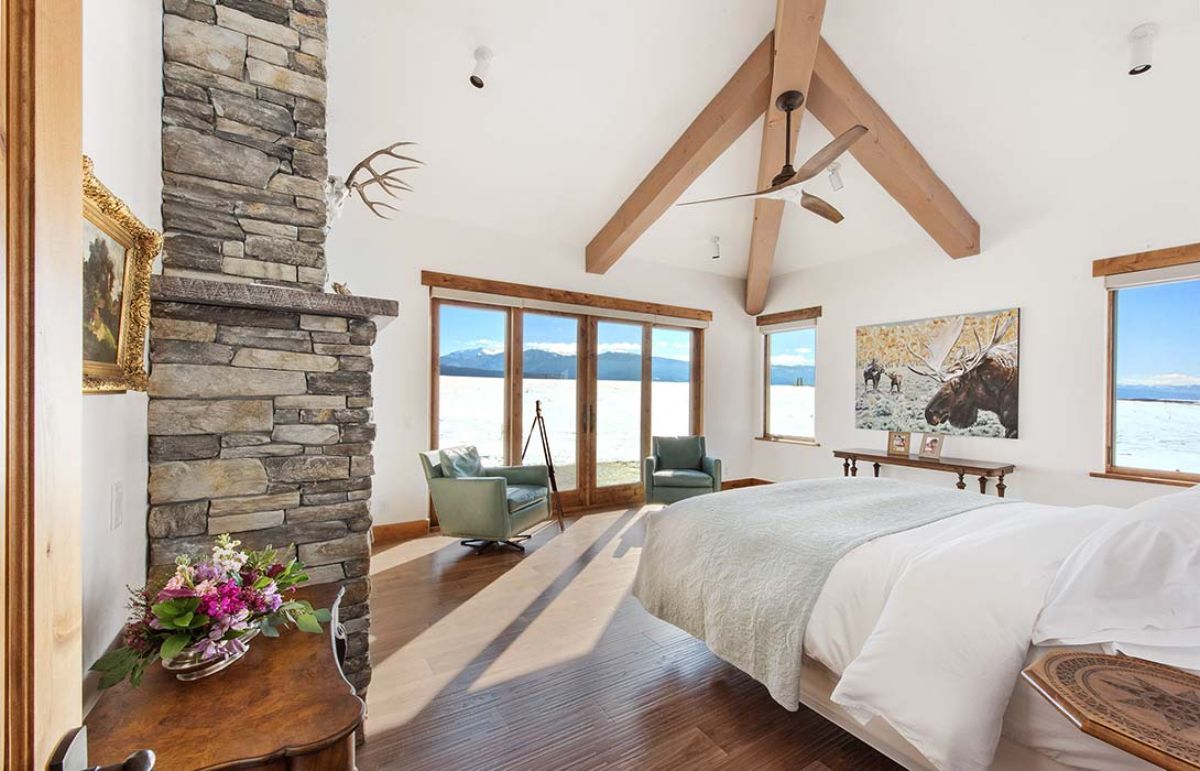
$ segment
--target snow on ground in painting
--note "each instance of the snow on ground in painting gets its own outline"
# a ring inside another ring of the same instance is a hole
[[[504,461],[503,439],[504,379],[442,375],[440,379],[439,444],[443,447],[475,444],[487,465],[502,465]],[[599,381],[596,421],[599,483],[603,485],[640,482],[640,405],[641,383],[636,381]],[[534,414],[534,401],[541,401],[560,489],[570,489],[576,486],[575,474],[577,409],[576,380],[527,379],[524,384],[521,438],[527,437]],[[651,394],[652,413],[651,430],[653,435],[684,435],[689,433],[690,384],[678,382],[653,382]],[[526,459],[533,464],[542,462],[536,438]]]
[[[905,373],[898,393],[890,388],[890,379],[886,374],[882,377],[878,390],[865,384],[860,376],[856,385],[855,428],[964,435],[1004,438],[1006,433],[997,415],[990,411],[980,410],[975,424],[965,428],[959,428],[946,423],[933,428],[925,419],[925,408],[940,386],[936,381],[910,373]]]
[[[1115,465],[1132,468],[1200,473],[1200,403],[1118,400],[1116,407]]]

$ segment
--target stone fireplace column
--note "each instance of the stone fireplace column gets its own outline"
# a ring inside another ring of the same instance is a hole
[[[397,315],[396,302],[324,293],[327,153],[326,116],[327,0],[163,0],[163,96],[162,111],[164,271],[152,281],[149,424],[149,534],[151,572],[165,570],[178,554],[206,552],[216,535],[227,532],[250,548],[294,546],[314,582],[340,582],[345,589],[340,615],[349,633],[346,675],[361,693],[369,681],[368,627],[370,502],[372,473],[371,352],[377,321]]]
[[[370,504],[375,426],[372,421],[371,354],[379,320],[396,316],[399,308],[395,301],[302,291],[268,286],[157,276],[152,281],[149,408],[149,534],[151,567],[171,565],[178,554],[206,553],[217,534],[229,533],[247,548],[288,547],[307,567],[312,583],[339,582],[345,589],[339,616],[349,634],[345,675],[361,694],[369,682]]]

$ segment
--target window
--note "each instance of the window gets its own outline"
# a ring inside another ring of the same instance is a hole
[[[522,452],[540,402],[563,505],[567,508],[630,504],[640,499],[641,460],[649,453],[650,436],[702,433],[703,333],[710,315],[707,311],[658,305],[429,273],[432,289],[432,345],[431,448],[476,445],[488,465],[544,463],[540,437],[534,437],[522,462]]]
[[[1156,283],[1147,283],[1163,275],[1161,271],[1148,271],[1109,277],[1110,299],[1110,393],[1107,471],[1112,474],[1200,481],[1200,340],[1195,335],[1200,326],[1200,277]]]
[[[809,442],[815,441],[816,349],[816,324],[821,312],[820,306],[758,317],[757,324],[764,337],[763,403],[764,407],[763,439]]]
[[[485,465],[504,465],[506,461],[506,346],[508,315],[505,310],[446,304],[441,306],[439,314],[437,400],[438,405],[436,433],[438,446],[449,447],[464,445],[476,446]]]
[[[692,432],[691,398],[693,330],[656,326],[652,331],[651,376],[652,409],[651,432],[653,436],[674,436],[687,435]]]
[[[531,429],[538,403],[542,406],[547,433],[547,438],[555,462],[558,490],[574,490],[578,483],[577,415],[578,411],[578,361],[580,322],[576,317],[526,312],[522,314],[523,332],[523,347],[522,420],[520,441],[522,446]],[[540,464],[544,461],[535,437],[525,458],[527,464]]]

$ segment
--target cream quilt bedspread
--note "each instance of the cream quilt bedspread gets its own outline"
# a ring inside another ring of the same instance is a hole
[[[804,634],[809,615],[831,570],[845,554],[869,540],[934,522],[967,511],[1000,504],[1001,499],[894,480],[872,479],[834,479],[793,482],[748,488],[688,499],[647,517],[645,544],[632,591],[649,612],[702,639],[715,654],[765,684],[773,698],[789,710],[798,709]]]

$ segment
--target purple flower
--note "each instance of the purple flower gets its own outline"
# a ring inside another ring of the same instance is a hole
[[[166,599],[189,598],[194,596],[193,589],[186,587],[180,587],[176,588],[164,588],[158,593],[157,598],[160,601]]]

